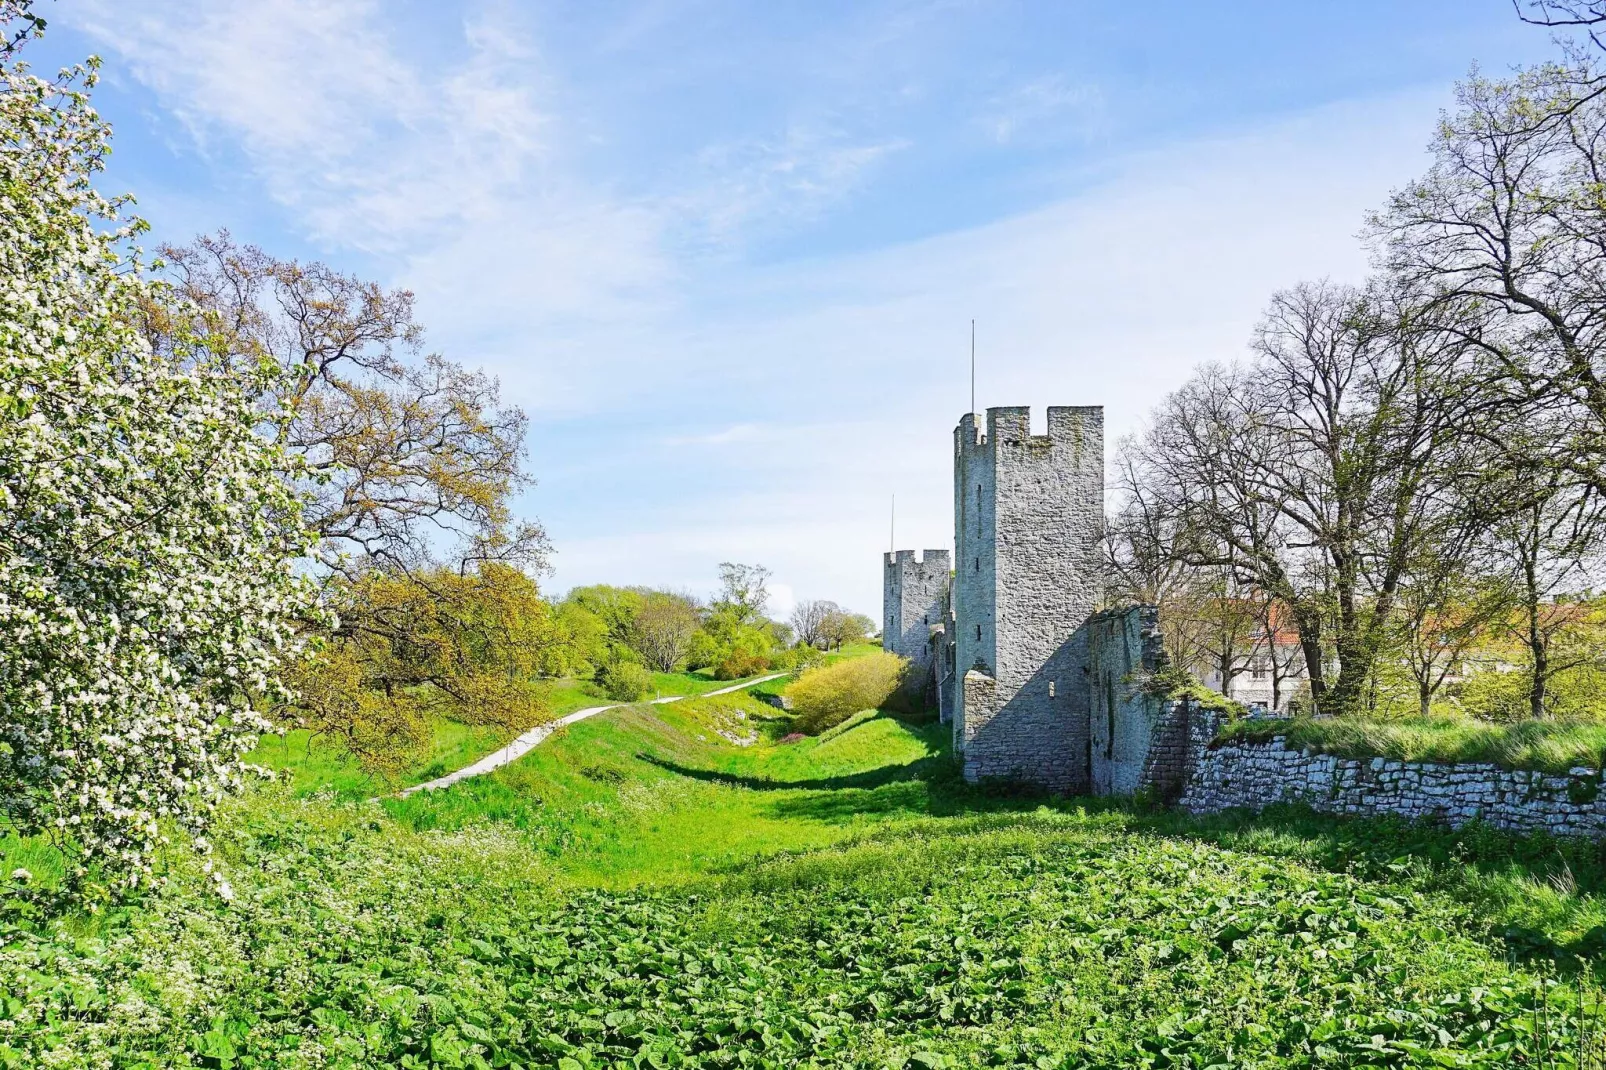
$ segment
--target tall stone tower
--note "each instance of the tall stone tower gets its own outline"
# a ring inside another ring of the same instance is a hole
[[[918,561],[913,550],[901,550],[884,556],[883,648],[913,662],[916,680],[934,679],[932,665],[931,628],[944,622],[948,600],[951,560],[948,550],[927,549]]]
[[[997,777],[1075,794],[1090,788],[1090,708],[1087,621],[1098,608],[1102,592],[1103,458],[1103,407],[1049,407],[1046,436],[1032,436],[1028,407],[989,408],[983,432],[972,413],[962,417],[955,432],[955,566],[953,590],[955,665],[953,704],[954,742],[967,781]]]

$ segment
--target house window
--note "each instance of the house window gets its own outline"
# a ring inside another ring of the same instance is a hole
[[[977,624],[975,629],[976,633],[976,640],[979,642],[981,639],[981,628],[979,624]]]
[[[1056,681],[1050,680],[1048,686],[1048,697],[1052,699],[1056,697]]]

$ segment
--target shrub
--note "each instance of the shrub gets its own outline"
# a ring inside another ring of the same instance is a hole
[[[834,726],[861,710],[879,707],[889,699],[902,683],[908,662],[890,652],[878,652],[867,656],[848,659],[807,670],[785,691],[797,713],[796,728],[815,735]]]
[[[1488,670],[1475,673],[1451,689],[1451,696],[1461,711],[1482,721],[1499,722],[1511,722],[1525,720],[1530,716],[1527,700],[1528,681],[1525,672]]]
[[[777,671],[786,671],[796,676],[809,668],[822,663],[825,659],[825,654],[816,648],[803,643],[776,654],[771,660],[771,668]]]
[[[650,672],[638,663],[620,660],[605,665],[598,673],[598,680],[609,697],[619,702],[635,702],[653,691],[654,683]]]
[[[769,636],[758,628],[743,627],[736,630],[730,642],[715,665],[715,677],[722,680],[734,680],[758,674],[770,669],[773,647]]]
[[[715,669],[715,677],[720,680],[736,680],[763,673],[771,667],[771,658],[765,654],[739,650],[734,650],[719,662]]]

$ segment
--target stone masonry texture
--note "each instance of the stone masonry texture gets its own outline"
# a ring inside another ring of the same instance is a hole
[[[1158,696],[1151,685],[1167,665],[1156,607],[1145,605],[1101,612],[1088,621],[1090,724],[1090,791],[1096,795],[1129,795],[1146,790],[1167,801],[1174,801],[1181,793],[1193,760],[1189,734],[1192,706]]]
[[[1196,755],[1180,806],[1193,813],[1208,813],[1238,807],[1257,810],[1279,802],[1300,802],[1322,812],[1341,814],[1390,814],[1439,821],[1456,828],[1476,819],[1496,828],[1522,833],[1538,830],[1566,836],[1606,837],[1606,798],[1602,798],[1600,772],[1580,767],[1564,775],[1506,769],[1483,763],[1446,764],[1405,762],[1386,758],[1356,759],[1308,753],[1289,748],[1281,736],[1262,742],[1227,742],[1202,748]]]
[[[955,432],[955,547],[953,603],[955,660],[954,717],[955,744],[966,780],[1005,779],[1061,792],[1084,792],[1090,789],[1088,622],[1102,597],[1103,416],[1101,407],[1049,407],[1046,436],[1032,435],[1027,407],[989,408],[984,431],[971,413],[963,416]]]

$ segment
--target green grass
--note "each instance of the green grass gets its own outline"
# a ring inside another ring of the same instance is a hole
[[[1573,767],[1600,769],[1606,750],[1606,721],[1533,721],[1499,724],[1458,717],[1380,719],[1340,717],[1327,719],[1241,720],[1229,723],[1218,738],[1250,740],[1286,736],[1290,746],[1352,758],[1383,757],[1422,762],[1487,762],[1507,768],[1562,773]]]
[[[282,736],[264,736],[246,760],[279,773],[297,795],[327,794],[346,799],[358,799],[434,778],[473,762],[507,741],[508,733],[491,726],[470,726],[442,717],[434,720],[431,746],[416,762],[391,779],[370,774],[332,741],[311,738],[306,729],[290,730]]]
[[[1578,1026],[1578,985],[1606,949],[1606,863],[1593,845],[1317,816],[1301,809],[1197,819],[1103,802],[1054,800],[969,788],[954,776],[945,727],[867,712],[817,738],[783,744],[787,719],[745,695],[618,709],[564,729],[517,764],[442,792],[379,803],[344,802],[275,785],[228,804],[215,839],[234,902],[211,895],[196,859],[177,849],[167,858],[168,885],[132,904],[88,916],[61,910],[44,891],[0,894],[0,1066],[821,1067],[1567,1067]]]
[[[466,725],[441,715],[432,722],[432,742],[427,751],[399,773],[389,777],[371,774],[332,740],[314,738],[304,729],[288,730],[283,736],[265,735],[246,760],[283,775],[297,795],[328,794],[345,799],[367,798],[433,779],[470,764],[508,742],[512,734],[492,726]],[[614,703],[588,681],[556,680],[549,692],[550,714],[554,719],[584,708]],[[702,672],[692,673],[653,673],[657,694],[693,696],[733,684]]]

